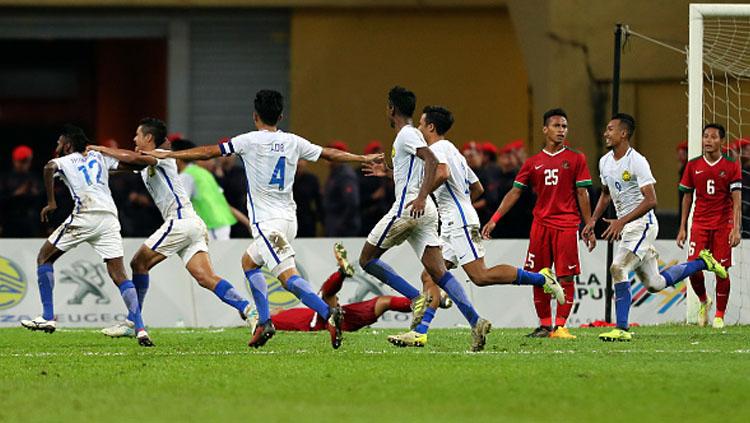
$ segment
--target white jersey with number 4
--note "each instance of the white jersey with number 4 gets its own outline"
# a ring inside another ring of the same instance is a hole
[[[395,193],[396,199],[392,208],[396,212],[396,216],[400,217],[406,204],[411,199],[417,195],[419,191],[423,177],[423,161],[416,156],[416,149],[428,146],[420,131],[411,125],[405,125],[398,133],[392,147],[393,175],[395,186]]]
[[[470,197],[470,185],[479,180],[468,165],[465,158],[449,140],[440,140],[429,146],[440,163],[448,165],[450,172],[450,178],[435,190],[439,213],[443,226],[448,229],[480,224],[478,216],[472,205]]]
[[[274,132],[262,130],[239,135],[224,143],[219,144],[222,155],[236,154],[241,157],[244,165],[248,187],[248,215],[253,224],[275,219],[281,219],[296,222],[296,205],[293,199],[293,186],[298,160],[317,161],[322,152],[322,148],[297,135],[278,130]]]
[[[107,212],[117,216],[117,209],[114,203],[108,184],[109,170],[117,168],[119,161],[95,151],[90,151],[86,155],[76,152],[52,160],[58,167],[55,176],[59,177],[68,188],[75,203],[72,214],[75,215],[87,212]]]
[[[142,178],[147,189],[151,195],[164,220],[180,219],[197,216],[194,211],[188,195],[178,175],[178,170],[175,159],[167,158],[169,159],[157,159],[157,164],[152,166],[148,166],[140,171]]]
[[[641,188],[656,182],[646,158],[631,147],[620,160],[615,160],[613,151],[609,152],[600,159],[599,165],[601,182],[608,187],[618,218],[622,218],[636,208],[644,199]]]

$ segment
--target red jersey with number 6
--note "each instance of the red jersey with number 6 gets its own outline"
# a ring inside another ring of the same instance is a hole
[[[693,228],[711,230],[733,226],[732,203],[731,191],[742,189],[742,177],[740,168],[738,163],[724,156],[713,163],[709,163],[704,157],[700,156],[688,162],[683,173],[679,186],[680,191],[687,192],[695,192],[694,196],[695,206],[693,217]]]
[[[554,154],[544,150],[527,159],[515,179],[514,186],[523,189],[531,187],[537,195],[536,204],[533,211],[534,220],[541,225],[562,229],[569,229],[578,228],[581,220],[578,207],[576,193],[578,187],[587,187],[592,185],[591,177],[587,165],[586,159],[583,153],[565,147]]]

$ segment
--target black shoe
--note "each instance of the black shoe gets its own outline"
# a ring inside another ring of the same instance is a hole
[[[552,328],[548,326],[540,326],[537,328],[532,332],[527,335],[526,336],[530,338],[549,338],[552,332]]]
[[[271,318],[265,322],[257,325],[251,339],[248,343],[248,346],[251,347],[258,348],[262,346],[275,335],[276,330],[271,321]]]
[[[340,306],[336,306],[331,308],[330,315],[328,321],[328,330],[330,334],[331,338],[331,344],[334,349],[338,349],[341,345],[343,338],[341,326],[343,321],[344,314],[343,310]]]
[[[140,330],[142,331],[139,331],[136,337],[139,345],[145,347],[154,347],[155,345],[150,339],[149,335],[147,334],[145,330]]]

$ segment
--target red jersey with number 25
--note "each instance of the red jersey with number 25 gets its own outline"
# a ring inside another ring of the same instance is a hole
[[[576,194],[577,188],[591,186],[592,182],[584,154],[566,147],[555,153],[550,153],[544,150],[527,159],[515,179],[514,186],[523,189],[531,187],[537,195],[536,205],[533,210],[533,216],[536,223],[555,228],[566,229],[578,228],[581,220],[578,207]]]
[[[704,157],[700,156],[688,162],[683,173],[678,189],[684,192],[695,192],[694,196],[695,206],[693,218],[693,227],[710,230],[733,226],[732,203],[731,191],[742,189],[742,177],[740,168],[738,163],[724,156],[712,164],[707,161]]]

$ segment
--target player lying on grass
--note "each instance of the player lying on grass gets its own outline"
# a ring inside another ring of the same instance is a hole
[[[533,211],[533,218],[524,270],[535,271],[554,266],[556,275],[566,295],[565,301],[556,308],[556,314],[553,320],[549,296],[538,286],[533,287],[534,308],[541,324],[527,336],[534,338],[550,338],[575,339],[565,326],[573,306],[575,288],[574,279],[580,272],[578,229],[581,222],[589,223],[591,215],[588,187],[592,185],[585,155],[564,145],[568,132],[568,120],[566,112],[558,107],[543,114],[545,144],[542,150],[525,161],[514,181],[513,187],[504,197],[496,212],[482,230],[485,239],[489,237],[497,222],[516,204],[523,190],[531,188],[538,195]],[[597,242],[593,236],[583,237],[590,252]]]
[[[411,312],[411,302],[408,298],[396,296],[377,296],[365,301],[342,305],[343,313],[342,330],[352,332],[374,324],[387,311],[394,311],[406,313]],[[326,329],[325,321],[319,317],[312,309],[299,307],[285,310],[272,311],[271,319],[276,329],[284,331],[320,331]],[[323,301],[333,308],[339,304],[337,295],[342,287],[345,278],[353,276],[355,271],[353,267],[347,260],[347,252],[341,243],[335,243],[334,248],[334,255],[339,267],[324,283],[319,293]],[[445,309],[451,306],[450,299],[444,298],[440,302],[440,295],[438,290],[438,301]],[[257,314],[254,309],[252,313],[251,325],[255,325],[257,321]]]
[[[88,140],[82,130],[71,125],[66,125],[58,140],[55,152],[59,157],[48,162],[44,169],[44,179],[48,202],[41,212],[41,222],[47,222],[49,215],[57,209],[54,193],[54,178],[59,177],[67,185],[74,200],[74,207],[68,219],[54,231],[40,249],[37,259],[37,272],[39,288],[44,314],[32,320],[22,320],[21,325],[31,330],[41,330],[51,334],[56,328],[53,301],[54,276],[53,263],[66,252],[84,242],[88,243],[106,263],[108,273],[121,292],[130,316],[139,344],[146,347],[153,345],[145,329],[142,319],[136,289],[133,282],[127,278],[123,262],[123,248],[117,211],[108,184],[109,170],[122,168],[117,160],[95,151],[85,151]]]
[[[151,151],[147,153],[155,157],[188,160],[203,160],[221,156],[237,155],[241,157],[247,178],[248,198],[248,212],[252,227],[253,241],[242,256],[242,266],[248,280],[257,309],[260,323],[255,329],[249,345],[256,348],[262,346],[276,333],[270,317],[266,281],[261,269],[265,264],[280,281],[283,287],[292,293],[328,323],[332,348],[339,348],[342,342],[341,321],[341,310],[338,306],[330,307],[314,293],[309,282],[302,278],[296,268],[294,250],[291,245],[297,234],[296,204],[293,199],[293,186],[298,160],[316,161],[321,158],[331,161],[364,163],[383,160],[383,154],[357,155],[331,148],[323,148],[301,137],[278,129],[278,125],[283,116],[283,97],[278,91],[262,90],[255,95],[253,121],[257,130],[242,134],[218,145],[204,146],[181,151]]]
[[[102,146],[89,146],[90,150],[98,151],[140,170],[143,181],[164,219],[163,225],[146,240],[131,260],[134,281],[138,296],[139,311],[142,309],[149,283],[149,271],[160,262],[173,255],[179,255],[188,271],[200,286],[214,293],[219,299],[237,310],[244,317],[251,309],[249,302],[239,294],[232,284],[215,273],[208,252],[208,235],[206,226],[196,213],[178,175],[177,165],[174,159],[158,159],[141,153],[155,150],[166,141],[167,130],[164,122],[150,117],[142,120],[137,128],[134,139],[136,151],[109,148]],[[132,326],[132,310],[127,322],[102,330],[105,335],[114,337],[130,335]]]
[[[698,255],[698,259],[679,264],[659,272],[658,265],[658,253],[653,244],[658,234],[658,222],[653,211],[657,203],[654,186],[655,182],[648,161],[630,146],[630,140],[636,128],[634,117],[623,113],[613,115],[604,132],[606,147],[611,150],[601,158],[599,164],[602,192],[590,222],[583,230],[585,236],[590,236],[596,221],[601,217],[610,202],[614,202],[617,219],[603,219],[610,224],[601,236],[610,241],[620,240],[610,268],[615,291],[616,329],[598,335],[604,341],[631,341],[632,335],[628,330],[629,309],[631,305],[630,274],[634,271],[643,284],[652,292],[659,291],[676,284],[683,279],[699,271],[708,270],[716,273],[717,277],[726,278],[727,274],[723,266],[714,258],[709,250],[702,250]]]
[[[677,239],[677,245],[682,249],[687,237],[687,221],[695,195],[695,207],[690,234],[688,260],[695,260],[703,249],[709,249],[716,259],[727,269],[732,265],[732,255],[731,250],[741,242],[740,228],[742,219],[741,210],[742,176],[739,163],[721,154],[721,147],[724,142],[726,132],[723,126],[714,123],[704,126],[702,136],[703,154],[687,163],[679,187],[683,193],[680,230]],[[703,272],[699,271],[690,276],[691,284],[701,303],[698,315],[698,326],[706,326],[712,301],[707,295]],[[716,313],[713,322],[713,328],[724,328],[724,317],[729,297],[730,287],[729,277],[724,278],[716,276]]]
[[[529,272],[513,266],[502,264],[487,268],[484,258],[485,252],[479,232],[479,219],[471,200],[481,195],[483,188],[477,177],[469,167],[464,157],[449,140],[445,139],[445,135],[452,126],[454,120],[451,111],[439,106],[428,106],[423,109],[418,128],[438,162],[434,194],[442,224],[441,229],[442,254],[446,267],[450,269],[461,265],[473,283],[478,286],[509,284],[539,286],[563,303],[565,299],[564,292],[548,268],[541,269],[539,273]],[[427,331],[436,311],[439,298],[434,298],[432,303],[428,305],[422,320],[405,333],[388,337],[389,342],[398,346],[424,346],[427,341]],[[369,175],[384,176],[386,172],[384,165],[371,165],[365,168],[365,173]],[[434,282],[427,271],[423,271],[421,279],[428,286]]]

